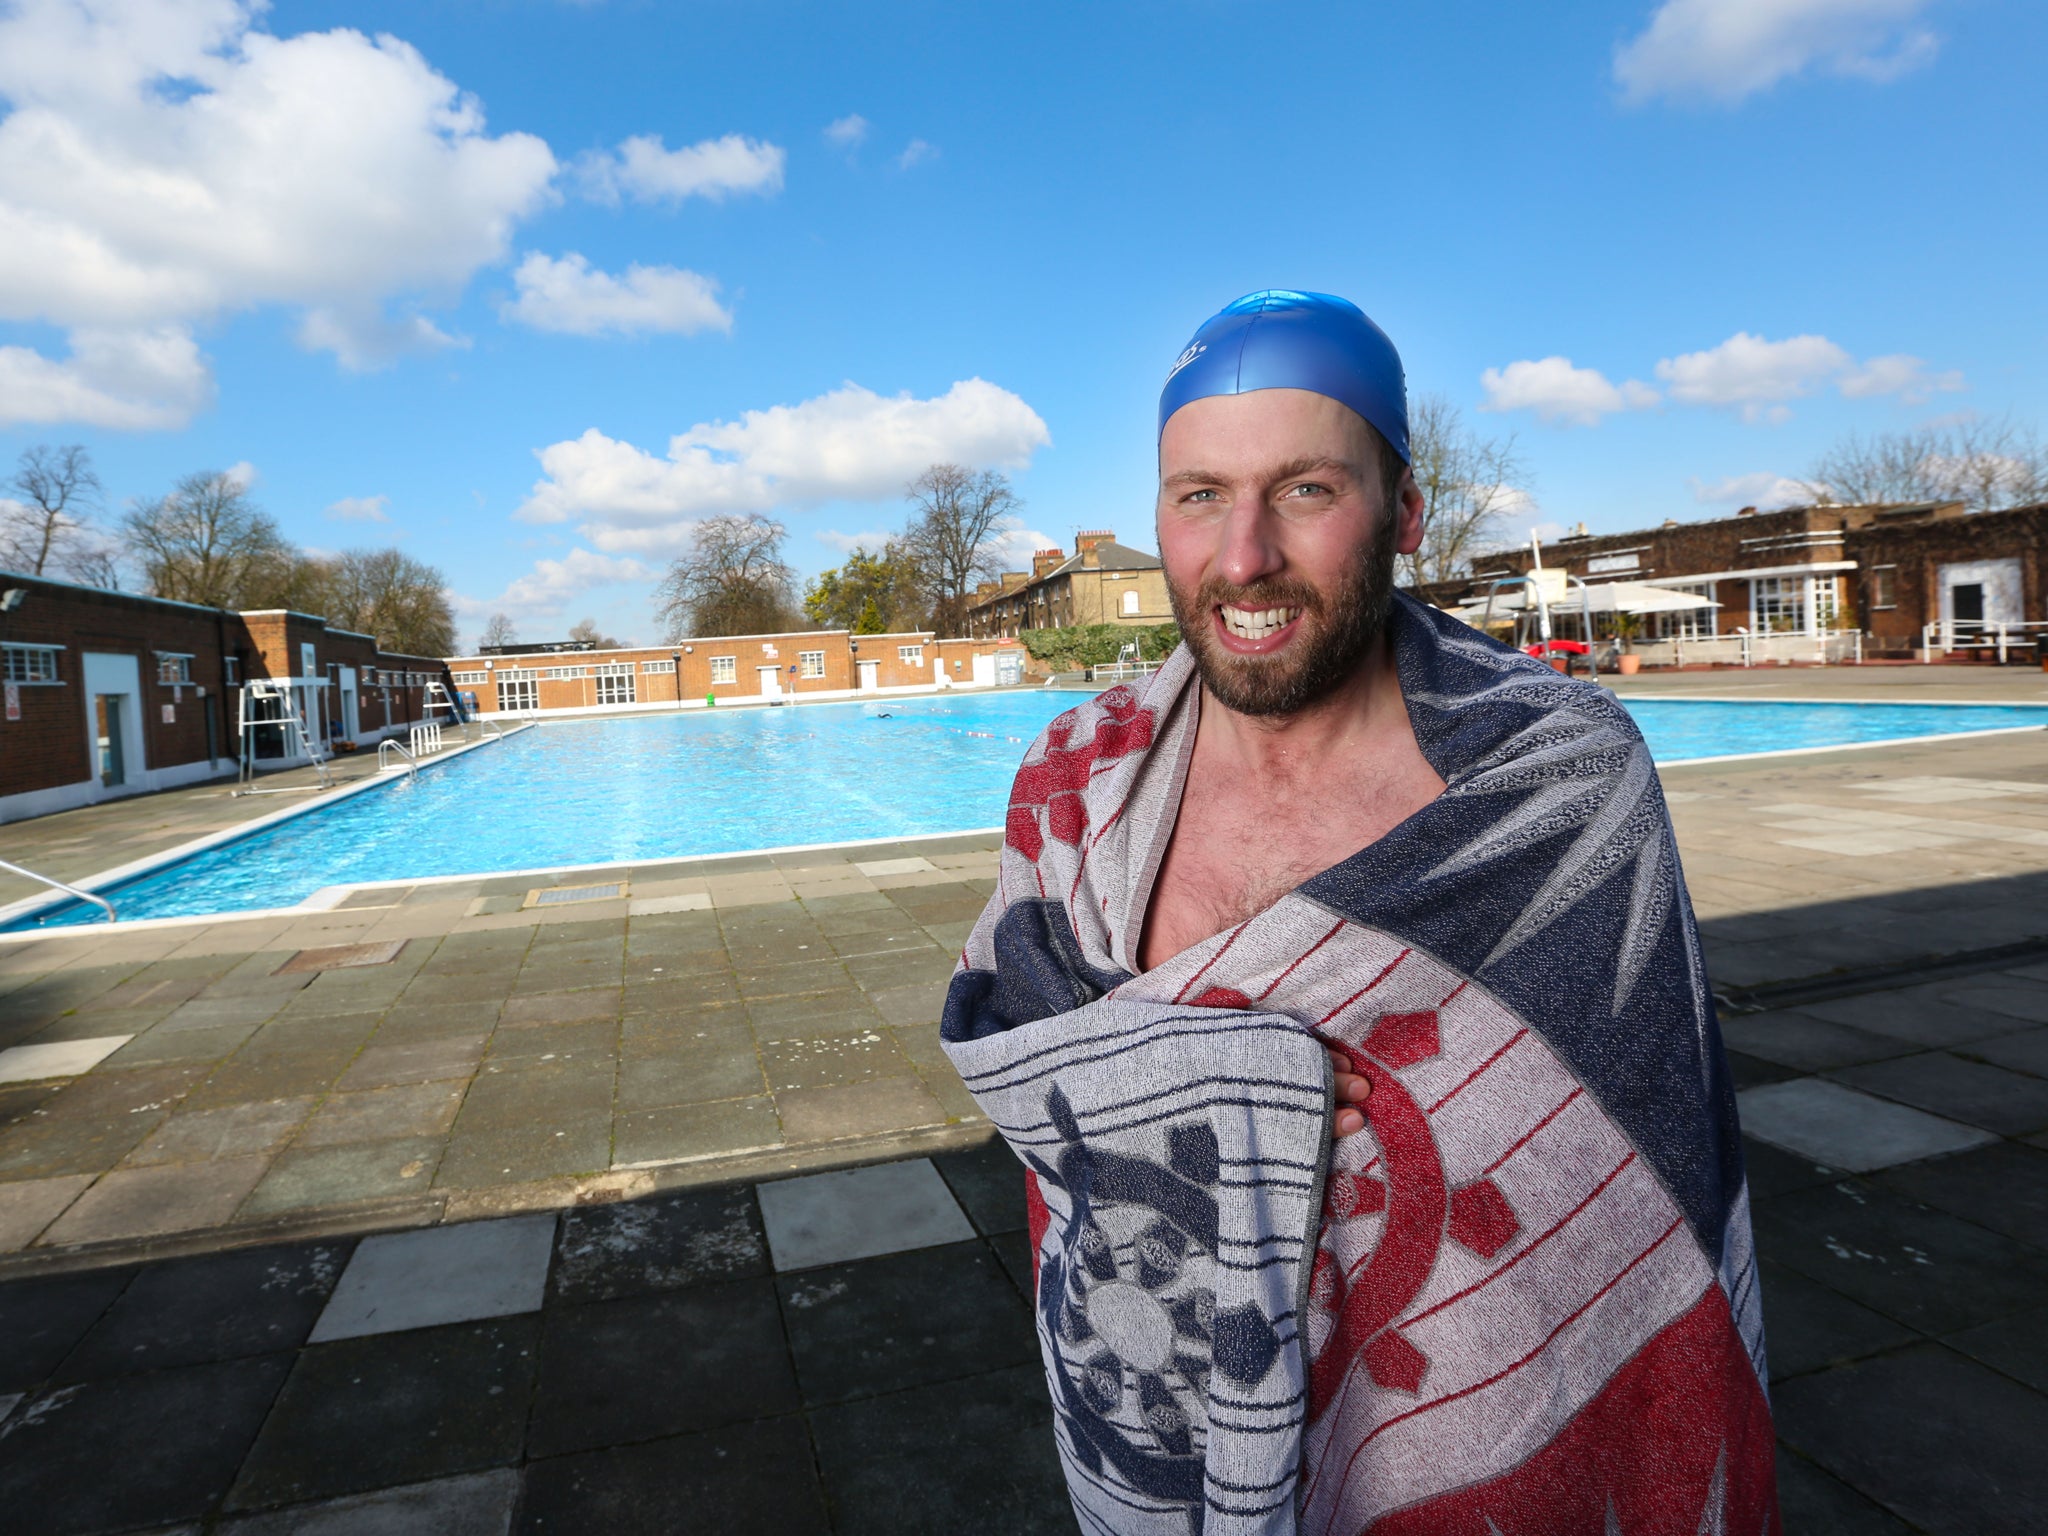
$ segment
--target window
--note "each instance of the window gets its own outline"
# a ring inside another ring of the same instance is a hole
[[[1121,604],[1122,615],[1133,616],[1140,614],[1140,594],[1136,588],[1128,588],[1122,593]]]
[[[898,646],[899,662],[906,665],[921,666],[923,661],[923,645]]]
[[[1806,628],[1806,608],[1807,580],[1800,577],[1763,577],[1751,579],[1753,631],[1762,634],[1803,632]]]
[[[496,677],[500,685],[511,683],[532,682],[538,677],[536,671],[529,668],[511,668],[497,672]]]
[[[239,658],[235,656],[228,656],[223,659],[226,685],[231,687],[238,686],[240,681],[239,672]]]
[[[1647,633],[1649,638],[1691,640],[1712,637],[1716,631],[1716,611],[1713,607],[1657,614],[1650,617]],[[1658,587],[1713,599],[1713,584],[1704,582],[1659,581]]]
[[[0,680],[16,683],[55,685],[60,682],[57,672],[57,654],[61,647],[52,647],[9,644],[0,647]]]
[[[465,671],[451,673],[453,681],[459,685],[473,685],[485,683],[490,680],[490,673],[483,671]]]
[[[519,676],[499,675],[497,682],[497,709],[502,712],[532,711],[537,709],[537,684],[533,679],[533,674],[530,670]]]
[[[641,662],[641,671],[645,674],[671,674],[675,672],[677,666],[672,658],[665,660],[649,660]]]
[[[736,682],[736,656],[714,656],[710,658],[710,679],[713,685],[723,683],[730,684]]]
[[[636,700],[636,683],[635,676],[629,663],[600,666],[597,670],[597,704],[602,705],[633,704]]]
[[[1870,606],[1874,609],[1888,609],[1896,606],[1896,572],[1894,567],[1875,567],[1870,574]]]
[[[580,678],[585,675],[586,669],[582,667],[554,667],[543,670],[542,676],[554,680],[560,680]]]
[[[799,651],[800,678],[821,679],[825,676],[825,653],[821,651]]]
[[[1825,631],[1834,628],[1839,613],[1841,592],[1840,578],[1833,576],[1820,576],[1811,579],[1811,610],[1814,616],[1815,631]]]
[[[192,682],[190,666],[193,658],[187,654],[157,652],[159,683],[165,685],[188,685]]]

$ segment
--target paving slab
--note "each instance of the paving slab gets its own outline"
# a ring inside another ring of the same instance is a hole
[[[83,1274],[33,1278],[0,1283],[0,1390],[11,1391],[33,1388],[46,1380],[132,1281],[136,1271],[126,1266],[88,1271]]]
[[[636,1200],[577,1207],[563,1214],[552,1281],[554,1297],[567,1302],[589,1302],[768,1274],[769,1262],[758,1210],[750,1187],[740,1186],[688,1190]]]
[[[133,1039],[131,1034],[98,1035],[49,1043],[15,1046],[0,1052],[0,1082],[20,1082],[77,1076],[88,1071]]]
[[[263,1157],[242,1157],[211,1161],[117,1170],[103,1176],[48,1228],[39,1242],[46,1247],[129,1241],[225,1225],[269,1167]]]
[[[555,1234],[553,1215],[533,1215],[382,1235],[364,1239],[356,1248],[311,1337],[317,1343],[532,1312],[541,1306]]]
[[[518,1474],[507,1467],[226,1521],[218,1528],[222,1536],[429,1536],[507,1536],[520,1486]]]
[[[832,1530],[805,1420],[793,1415],[697,1434],[543,1460],[530,1466],[517,1529],[525,1536],[571,1536],[584,1532],[604,1532],[608,1536],[674,1536],[679,1511],[687,1510],[698,1529],[736,1536],[826,1536]]]
[[[27,1246],[92,1184],[93,1175],[75,1174],[0,1184],[0,1253],[11,1252]]]
[[[920,1159],[798,1177],[762,1185],[757,1193],[775,1270],[785,1272],[970,1239],[976,1234],[966,1216],[929,1159]]]
[[[262,1220],[321,1210],[344,1211],[367,1202],[386,1202],[426,1193],[431,1187],[447,1144],[432,1137],[290,1149],[277,1158],[237,1213],[241,1220]]]
[[[1881,1099],[1841,1084],[1816,1078],[1800,1078],[1743,1091],[1737,1095],[1744,1134],[1837,1168],[1861,1172],[1962,1150],[1995,1140],[1994,1133]]]

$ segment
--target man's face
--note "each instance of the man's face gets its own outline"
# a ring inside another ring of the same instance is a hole
[[[1392,593],[1393,556],[1419,547],[1422,500],[1406,480],[1396,509],[1385,508],[1379,450],[1362,418],[1338,401],[1305,390],[1273,389],[1196,400],[1171,416],[1160,441],[1159,546],[1176,618],[1208,691],[1230,710],[1256,716],[1292,715],[1355,673],[1386,624]]]

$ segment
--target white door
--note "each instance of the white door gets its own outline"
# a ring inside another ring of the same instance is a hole
[[[341,667],[339,673],[341,721],[344,734],[352,740],[360,734],[357,694],[357,674],[353,667]]]
[[[759,690],[762,697],[775,697],[781,694],[781,678],[779,666],[764,666],[757,669],[760,682]]]
[[[992,686],[996,683],[995,657],[992,653],[976,654],[973,659],[973,680],[977,685]]]
[[[91,776],[103,792],[146,787],[146,759],[143,737],[140,667],[135,655],[84,653],[85,705]]]
[[[875,690],[879,688],[879,661],[862,660],[857,663],[858,671],[857,688],[862,691]]]

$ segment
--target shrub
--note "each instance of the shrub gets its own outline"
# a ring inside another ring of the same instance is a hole
[[[1088,666],[1115,664],[1123,646],[1136,641],[1141,659],[1148,661],[1164,660],[1181,641],[1176,623],[1142,627],[1107,624],[1022,631],[1019,638],[1029,655],[1055,672],[1075,671]]]

